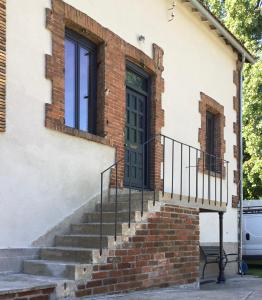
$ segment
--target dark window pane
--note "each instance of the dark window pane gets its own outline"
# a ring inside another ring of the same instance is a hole
[[[215,169],[215,160],[214,156],[216,152],[215,149],[215,139],[216,135],[215,128],[215,124],[216,116],[213,114],[209,112],[207,112],[206,115],[206,151],[208,155],[207,154],[206,161],[206,165],[208,170],[214,171]]]
[[[131,125],[132,126],[136,126],[137,124],[137,114],[135,112],[131,112],[131,123],[130,121]]]
[[[126,77],[126,83],[127,85],[139,90],[146,91],[147,91],[147,80],[144,78],[135,73],[130,70],[127,70]]]
[[[135,110],[136,110],[137,106],[137,97],[136,96],[132,96],[131,101],[131,108]]]
[[[76,68],[75,63],[76,45],[71,41],[67,39],[65,41],[65,125],[71,127],[75,127],[75,100],[76,102],[75,95],[75,85],[76,77],[75,70]]]
[[[79,35],[69,30],[66,31],[65,46],[65,125],[85,131],[95,133],[95,111],[96,90],[95,53],[96,48],[92,43]]]
[[[79,104],[79,129],[84,131],[88,131],[88,125],[89,101],[90,101],[89,94],[89,54],[88,50],[84,49],[85,48],[80,47],[80,73],[79,84],[80,82],[79,99],[80,103]]]

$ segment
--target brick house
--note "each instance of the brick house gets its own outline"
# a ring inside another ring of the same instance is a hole
[[[170,1],[76,0],[0,0],[0,197],[1,201],[0,238],[0,299],[27,297],[58,298],[122,292],[159,286],[199,284],[202,269],[199,245],[218,245],[231,252],[238,252],[238,225],[237,206],[240,196],[240,137],[241,69],[243,63],[254,63],[254,58],[234,36],[197,0]],[[20,288],[15,285],[3,290],[1,285],[14,275]],[[217,276],[218,270],[215,265],[207,270],[207,274]],[[229,274],[236,273],[236,263],[225,270]],[[24,278],[30,278],[31,285],[23,287]],[[220,267],[220,280],[224,272]]]

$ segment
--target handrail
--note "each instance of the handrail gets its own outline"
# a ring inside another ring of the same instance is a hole
[[[145,172],[144,168],[145,152],[145,147],[152,142],[158,142],[158,138],[160,137],[159,141],[163,148],[162,155],[163,153],[162,172],[163,177],[162,194],[165,195],[166,166],[167,168],[166,151],[166,142],[171,142],[172,155],[170,160],[167,161],[172,165],[171,175],[171,199],[174,195],[174,145],[176,144],[180,145],[180,163],[178,168],[180,168],[178,181],[180,185],[179,190],[179,197],[182,201],[183,193],[184,175],[183,171],[184,153],[184,149],[188,148],[188,195],[187,193],[189,203],[192,197],[191,182],[192,184],[192,175],[195,181],[195,203],[201,198],[199,191],[199,181],[202,184],[202,204],[204,204],[205,194],[205,178],[207,175],[207,185],[208,203],[211,204],[211,172],[214,173],[214,183],[215,207],[217,204],[217,200],[218,192],[217,185],[220,184],[219,195],[220,197],[219,202],[222,207],[223,182],[223,173],[226,178],[226,205],[228,205],[228,167],[229,161],[226,160],[217,155],[207,153],[207,152],[190,145],[177,140],[160,133],[153,136],[139,146],[142,151],[142,181],[141,188],[132,187],[130,172],[132,167],[131,150],[129,153],[129,180],[127,188],[129,189],[128,196],[128,209],[129,215],[128,222],[129,228],[131,223],[131,200],[132,196],[131,190],[141,190],[141,216],[143,216],[144,204],[144,184]],[[117,225],[118,203],[118,165],[123,162],[125,158],[125,155],[103,171],[101,173],[100,217],[100,255],[102,255],[103,220],[103,193],[104,177],[105,173],[115,168],[115,228],[114,233],[115,241],[117,238]],[[191,172],[191,163],[193,151],[195,151],[195,156],[196,170]],[[202,168],[202,180],[199,180],[199,169]],[[154,187],[154,198],[153,205],[155,205],[156,195],[156,191]],[[218,174],[220,178],[219,182],[217,184]],[[226,172],[224,172],[225,164],[226,166]],[[200,162],[202,163],[200,167]]]

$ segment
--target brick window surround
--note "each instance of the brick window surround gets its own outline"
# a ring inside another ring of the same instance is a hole
[[[159,133],[164,125],[164,112],[162,108],[161,95],[164,90],[164,81],[162,77],[163,67],[163,50],[155,44],[153,44],[153,58],[151,58],[140,50],[126,42],[108,29],[103,27],[87,15],[60,0],[52,0],[52,9],[46,9],[46,25],[52,34],[52,55],[46,55],[46,77],[52,81],[52,103],[47,103],[45,109],[45,125],[47,128],[57,130],[64,133],[109,145],[116,147],[117,160],[121,160],[124,156],[124,143],[126,99],[125,83],[126,69],[126,62],[130,61],[142,68],[150,75],[151,79],[151,100],[150,98],[151,121],[149,125],[151,135]],[[78,33],[87,38],[97,45],[97,98],[96,135],[94,135],[65,126],[64,115],[64,40],[66,27]],[[160,190],[161,185],[160,174],[160,169],[162,158],[162,146],[156,141],[152,148],[153,158],[151,163],[150,186]],[[118,185],[123,186],[124,166],[123,164],[118,167],[119,180]],[[112,174],[112,180],[114,180],[114,174]]]
[[[205,94],[201,91],[200,96],[199,107],[199,111],[201,115],[201,128],[199,128],[199,135],[198,139],[200,144],[200,149],[206,152],[206,119],[207,111],[215,115],[215,155],[219,157],[224,161],[225,147],[224,134],[225,120],[224,111],[224,107],[215,100]],[[199,164],[199,170],[203,173],[203,153],[201,153]],[[222,170],[222,174],[224,178],[225,175],[225,168],[223,165]],[[215,176],[215,172],[214,171],[210,172],[210,176]],[[218,177],[220,173],[221,167],[217,167],[218,171]],[[208,170],[205,166],[205,172],[208,172]]]
[[[6,0],[0,0],[0,132],[4,132],[6,128],[6,104],[5,100],[6,96]]]

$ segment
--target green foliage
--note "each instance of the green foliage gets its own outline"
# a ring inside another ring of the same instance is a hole
[[[226,15],[225,8],[225,1],[215,0],[202,0],[203,4],[209,8],[215,16],[222,20],[223,19],[225,18],[225,13]]]
[[[258,199],[262,198],[262,58],[256,64],[251,67],[247,66],[244,71],[245,80],[243,90],[244,96],[243,119],[243,136],[245,143],[244,154],[244,162],[243,166],[244,170],[244,195],[246,199]]]
[[[243,72],[244,76],[243,89],[243,127],[244,149],[244,161],[243,165],[244,179],[243,185],[244,187],[244,199],[262,199],[262,47],[261,43],[262,35],[262,11],[259,11],[258,6],[259,0],[203,0],[202,2],[208,7],[245,46],[250,51],[258,58],[257,62],[253,65],[246,65]]]

